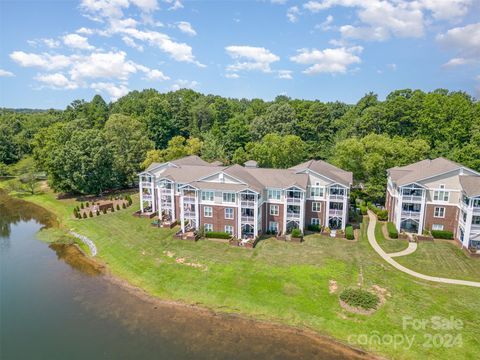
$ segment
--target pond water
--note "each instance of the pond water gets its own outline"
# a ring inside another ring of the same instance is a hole
[[[102,274],[79,261],[75,249],[49,245],[36,239],[35,235],[42,227],[55,225],[55,219],[46,211],[29,203],[10,198],[0,192],[0,360],[35,359],[272,359],[368,359],[368,355],[345,347],[328,340],[279,326],[257,322],[234,316],[219,315],[186,307],[153,301],[139,296],[108,280]]]

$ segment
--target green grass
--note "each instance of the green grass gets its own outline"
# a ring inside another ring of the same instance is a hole
[[[150,227],[150,220],[131,216],[138,206],[138,198],[134,197],[134,207],[85,220],[73,219],[72,210],[77,203],[73,200],[56,200],[51,192],[24,198],[50,209],[59,216],[63,231],[72,229],[92,239],[98,247],[99,257],[113,274],[124,278],[154,295],[165,299],[200,305],[216,310],[235,313],[311,329],[336,338],[347,343],[351,334],[402,334],[415,335],[416,339],[410,349],[387,344],[358,346],[397,359],[417,359],[421,358],[452,359],[476,358],[480,349],[478,338],[480,332],[479,289],[424,282],[402,273],[385,263],[371,248],[366,238],[366,220],[362,226],[359,242],[312,235],[306,236],[303,244],[283,242],[270,238],[262,240],[254,250],[232,247],[227,244],[204,240],[194,242],[172,239],[176,229],[169,230]],[[465,327],[461,330],[463,346],[434,348],[423,347],[425,333],[459,333],[450,331],[402,329],[402,319],[407,316],[417,319],[428,319],[433,316],[454,317],[463,321]],[[347,313],[339,304],[338,294],[346,288],[355,287],[370,289],[374,285],[387,289],[387,302],[371,316]],[[185,262],[201,264],[201,269],[176,263],[175,258],[184,258]],[[329,280],[335,280],[339,286],[336,294],[329,294]],[[43,232],[41,237],[58,237],[59,230],[51,229]],[[174,253],[170,258],[166,252]]]
[[[418,243],[417,250],[412,254],[402,257],[395,258],[396,261],[409,268],[428,275],[443,277],[448,277],[467,280],[480,281],[480,259],[476,258],[470,258],[464,254],[462,250],[448,241],[437,240],[434,242],[426,241]]]
[[[400,239],[386,239],[383,233],[382,228],[386,223],[378,221],[376,225],[375,231],[375,235],[378,243],[383,250],[387,253],[391,253],[398,252],[404,250],[408,247],[408,240]]]

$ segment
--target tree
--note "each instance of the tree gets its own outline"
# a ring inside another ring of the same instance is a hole
[[[242,114],[236,114],[233,118],[229,119],[223,127],[223,142],[225,150],[227,157],[232,158],[235,151],[240,147],[244,147],[246,143],[250,140],[250,134],[249,130],[248,123],[246,116]]]
[[[296,117],[295,110],[286,102],[282,102],[278,103],[275,103],[269,107],[264,115],[258,116],[254,119],[251,125],[251,132],[253,140],[258,140],[269,133],[276,133],[282,135],[292,134],[294,129],[295,123],[297,119]]]
[[[179,134],[179,130],[176,123],[173,120],[173,116],[168,101],[159,96],[157,96],[152,98],[148,101],[145,116],[149,138],[154,141],[156,149],[162,149],[166,147],[169,140],[174,136]]]
[[[259,143],[247,143],[246,150],[249,155],[250,159],[256,160],[261,167],[286,168],[296,165],[304,160],[306,155],[305,151],[306,147],[305,143],[296,135],[289,135],[283,136],[276,134],[267,134]]]
[[[202,158],[206,161],[211,162],[215,160],[221,161],[222,163],[225,162],[226,158],[225,150],[221,141],[221,140],[210,131],[204,135],[202,144],[201,151]]]
[[[145,128],[143,124],[134,118],[123,115],[115,114],[110,116],[105,125],[104,134],[105,139],[108,139],[108,149],[111,153],[113,157],[113,170],[115,177],[116,185],[120,187],[133,184],[137,177],[137,173],[141,170],[141,163],[145,158],[147,151],[153,149],[153,142],[149,140],[146,134]]]
[[[142,168],[146,168],[153,163],[160,163],[176,159],[190,155],[199,155],[203,144],[201,142],[198,138],[190,138],[187,140],[181,136],[175,136],[169,141],[166,149],[160,150],[154,150],[148,151],[145,159],[142,164]]]

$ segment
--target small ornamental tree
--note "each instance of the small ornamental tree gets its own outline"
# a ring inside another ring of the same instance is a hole
[[[125,209],[126,208],[126,204],[124,201],[122,204],[122,208]]]
[[[89,205],[89,202],[86,202],[86,206],[88,209]]]
[[[83,215],[83,219],[86,219],[87,217],[87,215],[84,211]]]
[[[94,216],[93,215],[92,211],[89,211],[89,216],[90,218]]]
[[[112,213],[116,211],[115,210],[113,206],[110,208]]]
[[[116,209],[117,211],[120,210],[120,207],[118,203],[117,202]]]
[[[84,210],[84,206],[83,201],[80,206],[82,210],[83,208]]]
[[[107,213],[107,209],[105,206],[103,209],[103,214],[106,214]]]
[[[96,212],[96,216],[99,216],[100,214],[100,212],[97,208]]]

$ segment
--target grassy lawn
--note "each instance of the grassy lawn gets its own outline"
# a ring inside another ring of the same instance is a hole
[[[50,209],[59,216],[62,228],[42,231],[42,238],[58,238],[65,229],[72,229],[92,239],[98,247],[100,259],[106,263],[111,272],[161,298],[200,305],[216,310],[239,313],[261,319],[276,321],[291,325],[309,328],[348,343],[350,336],[364,334],[396,335],[407,334],[415,337],[411,348],[385,343],[356,344],[358,347],[397,359],[418,359],[422,358],[453,359],[477,358],[480,348],[478,337],[480,330],[480,293],[478,289],[424,282],[397,271],[384,262],[371,248],[366,238],[366,225],[362,226],[360,240],[356,242],[310,235],[303,244],[281,242],[274,239],[265,239],[253,250],[231,247],[227,244],[204,240],[193,242],[172,239],[174,231],[150,227],[150,220],[133,217],[132,213],[138,205],[136,197],[133,208],[84,220],[72,219],[72,209],[76,204],[74,200],[56,200],[51,192],[24,198]],[[366,288],[376,285],[388,291],[387,301],[377,312],[369,316],[348,313],[339,306],[338,294],[343,288],[359,286]],[[452,317],[463,321],[463,330],[447,331],[434,330],[427,326],[426,330],[402,329],[402,318],[429,319],[433,316]],[[462,346],[432,348],[425,345],[425,334],[461,334]],[[339,288],[336,294],[329,293],[329,280],[336,280]],[[198,268],[175,262],[180,257],[187,263],[200,264]],[[471,278],[478,274],[478,267],[471,266]],[[428,273],[435,270],[436,265],[430,269],[421,267],[416,269]],[[458,254],[447,252],[446,257],[452,256],[456,258]]]
[[[404,250],[408,247],[408,240],[400,239],[386,239],[383,233],[382,228],[385,223],[379,221],[376,225],[375,232],[375,236],[380,247],[387,253],[391,253],[398,252]]]
[[[395,258],[396,261],[409,268],[428,275],[478,281],[480,281],[480,259],[476,258],[470,258],[465,255],[461,249],[447,241],[437,240],[434,242],[419,242],[417,250],[412,254],[407,256]]]

